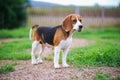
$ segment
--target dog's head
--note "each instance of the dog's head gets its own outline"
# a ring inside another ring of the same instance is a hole
[[[81,16],[75,14],[71,14],[66,17],[65,18],[62,23],[62,25],[63,29],[67,32],[72,30],[76,30],[80,32],[82,28],[83,27],[82,22]]]

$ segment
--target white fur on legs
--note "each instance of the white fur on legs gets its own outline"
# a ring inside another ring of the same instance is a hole
[[[40,49],[39,55],[37,59],[37,63],[42,63],[43,61],[42,62],[42,57],[41,56],[44,50],[44,46],[45,48],[44,44],[40,45],[42,46],[41,51]]]
[[[60,68],[59,63],[59,58],[60,52],[60,48],[58,46],[54,48],[54,68]]]
[[[39,43],[38,41],[34,41],[32,44],[32,48],[31,57],[31,63],[33,64],[37,64],[37,62],[35,58],[35,51]]]
[[[69,66],[66,61],[67,56],[69,49],[70,48],[67,48],[63,50],[62,61],[63,68],[64,67],[69,67]]]
[[[41,57],[38,57],[37,59],[37,63],[42,63],[43,61]]]

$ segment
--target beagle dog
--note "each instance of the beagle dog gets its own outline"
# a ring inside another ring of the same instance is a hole
[[[59,64],[59,60],[60,50],[62,50],[63,51],[62,56],[62,66],[65,67],[69,67],[69,66],[66,61],[67,54],[69,50],[70,46],[70,45],[72,42],[72,36],[74,32],[74,31],[78,31],[80,32],[82,28],[83,27],[82,22],[81,16],[80,16],[76,14],[71,14],[66,17],[65,18],[62,23],[62,25],[58,25],[58,26],[51,28],[53,27],[47,27],[43,26],[35,25],[30,29],[30,39],[32,36],[32,44],[31,59],[31,63],[34,64],[42,63],[42,61],[41,54],[42,54],[45,47],[46,46],[54,48],[54,68],[60,68]],[[39,53],[39,55],[37,59],[35,59],[35,54],[34,54],[39,43],[40,45],[41,43],[42,49]],[[32,29],[35,29],[33,33],[32,34]]]

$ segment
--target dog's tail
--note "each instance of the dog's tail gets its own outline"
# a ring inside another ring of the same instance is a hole
[[[39,27],[39,25],[36,25],[32,26],[32,27],[29,32],[29,38],[31,41],[32,34],[32,30]]]

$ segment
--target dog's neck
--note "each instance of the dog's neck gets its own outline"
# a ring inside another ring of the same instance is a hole
[[[68,38],[68,37],[72,37],[73,34],[75,30],[71,29],[73,30],[67,32],[61,27],[63,26],[60,27],[64,35],[64,36]]]
[[[68,37],[69,36],[69,32],[66,32],[63,28],[61,24],[61,27],[60,27],[64,35],[64,36]]]
[[[69,33],[69,37],[72,37],[75,30],[72,29]]]

